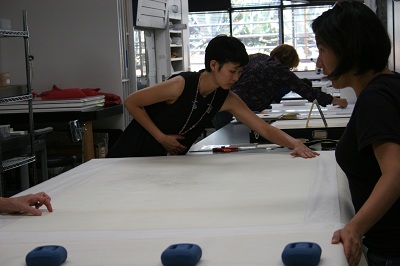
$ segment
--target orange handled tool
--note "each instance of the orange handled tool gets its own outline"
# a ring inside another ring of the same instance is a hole
[[[228,147],[222,146],[219,148],[213,148],[212,151],[215,152],[221,152],[225,153],[237,151],[240,149],[237,147]]]

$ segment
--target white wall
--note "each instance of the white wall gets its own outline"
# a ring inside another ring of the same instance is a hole
[[[120,87],[121,80],[117,9],[116,1],[104,0],[86,0],[82,1],[60,0],[55,1],[49,0],[17,0],[9,1],[1,0],[0,17],[11,19],[13,30],[22,30],[22,10],[27,10],[30,36],[30,53],[35,56],[33,87],[34,91],[39,92],[49,90],[54,83],[62,88],[71,87],[79,88],[84,87],[99,87],[112,94],[115,87]],[[23,48],[19,49],[23,44],[22,40],[7,38],[2,44],[1,51],[3,71],[11,72],[13,83],[24,81],[24,69],[16,62],[23,61]]]
[[[123,98],[121,60],[120,47],[120,27],[118,19],[118,0],[112,0],[8,0],[0,0],[0,18],[11,19],[12,30],[22,30],[22,10],[27,10],[28,16],[30,51],[35,58],[33,72],[32,88],[34,92],[39,93],[50,90],[54,84],[61,88],[101,88],[100,92],[114,93]],[[0,72],[10,72],[12,84],[26,84],[23,43],[22,38],[2,38],[0,42]],[[112,128],[121,128],[122,118],[113,117],[112,121],[116,122],[119,126],[111,125]]]

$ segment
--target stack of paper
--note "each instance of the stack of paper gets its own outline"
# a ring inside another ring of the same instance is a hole
[[[67,111],[79,111],[86,110],[91,108],[104,106],[105,99],[105,95],[98,95],[96,96],[89,96],[84,98],[74,99],[47,100],[42,100],[39,98],[35,98],[32,102],[33,108],[33,112],[44,112]],[[28,113],[28,105],[26,101],[21,101],[19,102],[9,102],[0,104],[0,111],[3,113]]]

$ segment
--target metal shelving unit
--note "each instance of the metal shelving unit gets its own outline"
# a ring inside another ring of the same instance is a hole
[[[16,96],[4,98],[0,98],[0,103],[8,103],[12,102],[27,101],[32,100],[32,95],[19,95],[21,96]]]
[[[11,144],[19,140],[23,143],[27,136],[11,137],[0,139],[0,196],[3,196],[3,189],[2,184],[3,172],[24,166],[35,161],[35,154],[33,149],[34,145],[34,125],[33,114],[31,82],[31,74],[29,58],[29,33],[27,19],[27,13],[24,9],[23,14],[23,31],[5,30],[0,29],[0,38],[11,38],[15,37],[19,38],[23,38],[24,42],[25,63],[26,75],[26,86],[27,90],[25,95],[17,95],[0,99],[0,103],[6,103],[23,101],[27,101],[29,112],[29,129],[28,133],[29,141],[26,148],[30,147],[30,150],[26,152],[22,147],[20,155],[3,159],[3,154],[8,151],[13,149],[14,144]],[[15,149],[20,149],[17,144]],[[6,151],[3,146],[7,147]]]
[[[29,36],[29,35],[28,31],[18,31],[8,30],[4,30],[0,29],[0,37],[23,37],[28,38]]]
[[[5,171],[20,167],[33,162],[35,161],[35,157],[33,156],[29,157],[16,157],[3,161],[3,171]]]
[[[184,67],[183,48],[184,50],[183,43],[183,30],[173,30],[174,24],[180,24],[182,20],[173,19],[169,18],[171,23],[169,32],[170,36],[171,44],[170,42],[171,66],[171,74],[176,74],[180,72],[185,71]],[[175,38],[176,38],[180,41],[177,43],[175,43]]]
[[[156,61],[157,69],[157,82],[162,82],[169,78],[171,75],[190,70],[189,46],[188,12],[188,0],[170,0],[169,2],[167,17],[167,24],[165,28],[155,30],[155,47],[157,62]]]

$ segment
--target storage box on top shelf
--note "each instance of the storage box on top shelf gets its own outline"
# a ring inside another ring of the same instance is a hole
[[[10,84],[11,83],[10,74],[8,73],[0,73],[0,87],[6,86]]]
[[[10,19],[6,19],[0,18],[0,29],[5,30],[12,30],[11,21]]]
[[[14,97],[19,96],[26,95],[27,93],[27,89],[26,85],[6,85],[4,86],[0,86],[0,98]]]

